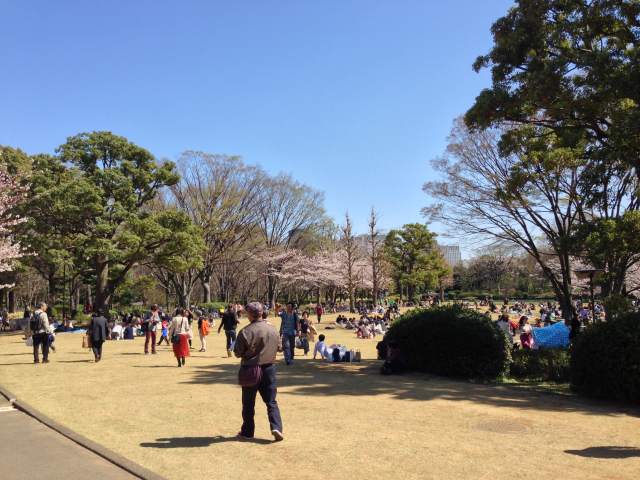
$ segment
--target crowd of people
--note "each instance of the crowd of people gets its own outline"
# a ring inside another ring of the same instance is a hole
[[[179,368],[185,367],[187,358],[195,348],[193,344],[197,335],[201,352],[207,352],[207,337],[216,327],[219,335],[224,329],[226,355],[241,358],[238,382],[242,387],[242,425],[238,438],[252,438],[255,430],[254,419],[255,402],[258,392],[266,405],[272,434],[277,441],[284,439],[282,421],[276,399],[276,379],[275,360],[277,352],[283,352],[286,365],[292,365],[296,356],[296,350],[301,350],[305,356],[313,349],[313,359],[331,362],[356,362],[362,360],[360,351],[344,345],[329,342],[326,334],[319,334],[320,325],[327,310],[321,303],[303,310],[292,302],[275,308],[275,314],[281,318],[279,332],[269,320],[269,309],[259,302],[253,302],[244,307],[230,303],[223,311],[205,311],[198,309],[178,308],[170,312],[154,304],[145,314],[128,313],[116,315],[100,309],[94,310],[87,325],[76,327],[68,317],[61,322],[53,321],[47,312],[51,311],[45,302],[33,311],[26,309],[21,322],[27,344],[33,348],[34,363],[50,363],[49,353],[55,350],[55,333],[81,333],[84,347],[92,350],[95,363],[99,363],[108,352],[104,345],[111,341],[144,339],[141,349],[146,356],[159,354],[159,346],[170,346]],[[398,314],[398,306],[358,305],[360,320],[340,315],[337,322],[327,322],[323,327],[327,330],[338,328],[354,330],[355,338],[372,339],[386,332],[392,319]],[[247,317],[249,323],[239,331],[242,315]]]

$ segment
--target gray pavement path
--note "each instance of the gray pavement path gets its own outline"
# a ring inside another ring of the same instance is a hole
[[[91,479],[102,480],[128,480],[137,478],[44,425],[33,418],[13,408],[0,396],[0,477],[4,480],[32,480],[36,479],[59,480]]]

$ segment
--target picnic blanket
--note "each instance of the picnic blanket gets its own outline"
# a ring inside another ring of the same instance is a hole
[[[563,321],[561,321],[547,327],[537,328],[533,328],[532,331],[535,343],[538,348],[565,348],[569,346],[569,328],[565,325]]]

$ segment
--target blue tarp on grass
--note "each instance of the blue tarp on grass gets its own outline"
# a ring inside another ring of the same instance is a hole
[[[532,330],[535,343],[538,348],[565,348],[569,346],[569,329],[562,320],[548,327],[534,328]]]

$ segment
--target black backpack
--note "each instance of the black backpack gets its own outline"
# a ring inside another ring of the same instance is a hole
[[[44,328],[44,325],[41,317],[41,313],[35,312],[30,318],[30,329],[32,333],[37,333]]]

